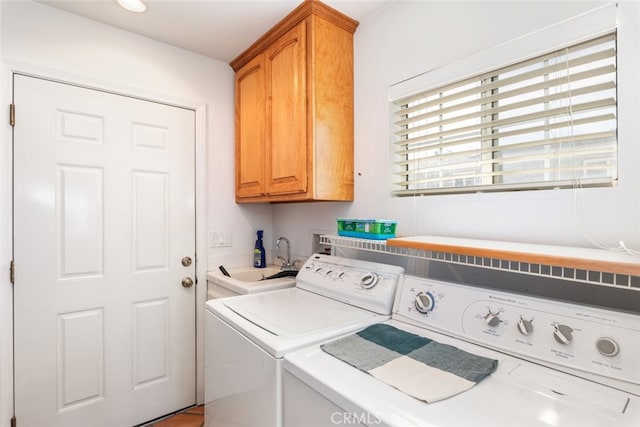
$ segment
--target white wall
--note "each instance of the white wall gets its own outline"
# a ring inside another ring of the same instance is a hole
[[[0,4],[1,30],[0,56],[2,60],[0,72],[0,124],[0,405],[0,426],[7,425],[12,413],[11,352],[12,289],[8,279],[7,269],[11,255],[11,129],[6,120],[6,107],[11,101],[11,70],[19,70],[144,97],[199,109],[201,118],[206,122],[200,129],[206,160],[206,192],[202,192],[201,180],[197,194],[202,207],[206,206],[206,219],[199,224],[201,242],[206,239],[205,221],[208,229],[234,231],[234,247],[204,250],[199,261],[206,264],[207,257],[226,256],[233,262],[239,257],[248,264],[256,227],[264,228],[267,235],[271,236],[271,207],[267,205],[240,207],[234,203],[233,169],[234,149],[234,115],[233,72],[228,64],[72,15],[38,3],[3,0]],[[204,301],[205,292],[199,286],[198,293]]]
[[[576,195],[582,199],[584,214],[578,219],[574,190],[555,190],[394,198],[390,196],[390,168],[388,86],[432,69],[444,66],[476,53],[588,11],[604,3],[575,1],[497,2],[473,1],[469,2],[397,1],[362,22],[355,35],[355,198],[354,203],[275,205],[274,210],[274,232],[292,237],[296,253],[307,254],[311,247],[311,229],[335,230],[335,219],[340,216],[397,219],[399,235],[425,234],[577,246],[590,246],[580,229],[581,220],[587,233],[610,246],[617,246],[621,239],[629,246],[640,250],[640,143],[640,86],[638,69],[640,62],[640,4],[635,1],[620,1],[618,15],[619,184],[615,188],[585,189]]]

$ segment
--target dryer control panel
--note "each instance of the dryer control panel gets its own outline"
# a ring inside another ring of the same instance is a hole
[[[408,318],[413,323],[498,349],[600,375],[640,384],[640,316],[632,314],[530,297],[427,279],[406,276],[399,291],[394,311],[394,317],[400,316]]]

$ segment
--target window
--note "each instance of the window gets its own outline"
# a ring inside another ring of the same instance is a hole
[[[526,189],[598,185],[613,185],[617,177],[616,35],[612,33],[488,72],[393,101],[394,194],[398,195]]]

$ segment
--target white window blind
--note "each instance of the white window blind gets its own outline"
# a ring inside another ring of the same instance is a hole
[[[395,166],[394,193],[398,195],[426,193],[485,191],[593,185],[611,185],[617,177],[616,34],[613,33],[443,86],[393,101]]]

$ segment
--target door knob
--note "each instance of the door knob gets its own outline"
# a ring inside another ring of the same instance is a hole
[[[181,262],[183,266],[187,267],[191,265],[192,263],[192,259],[190,257],[186,256],[182,258]]]
[[[186,288],[190,288],[193,284],[193,280],[189,277],[186,277],[182,279],[182,286]]]

